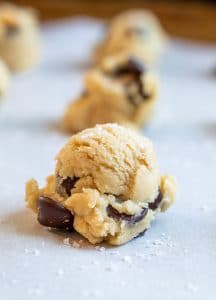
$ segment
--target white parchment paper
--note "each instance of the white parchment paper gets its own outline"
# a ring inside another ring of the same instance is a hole
[[[216,47],[191,44],[181,41],[171,41],[161,63],[159,70],[161,81],[159,101],[154,119],[142,133],[153,139],[162,171],[176,175],[179,185],[179,191],[176,204],[165,214],[159,215],[144,237],[136,239],[124,246],[117,248],[92,248],[83,241],[83,247],[78,248],[80,237],[76,236],[65,240],[66,236],[52,233],[38,225],[32,213],[24,207],[24,181],[34,176],[43,185],[46,176],[54,171],[54,156],[68,138],[56,130],[55,124],[63,113],[66,103],[82,91],[82,79],[91,49],[102,33],[101,27],[97,22],[87,19],[77,19],[61,23],[51,24],[43,28],[43,61],[36,69],[14,76],[7,98],[0,109],[0,300],[13,299],[108,299],[214,299],[216,291],[216,111],[216,79],[213,75],[213,71],[216,67]]]

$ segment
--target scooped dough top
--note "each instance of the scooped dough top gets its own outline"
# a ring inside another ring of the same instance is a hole
[[[158,191],[159,179],[159,173],[156,161],[156,157],[152,144],[147,138],[137,135],[134,131],[115,124],[108,124],[104,125],[98,125],[93,128],[85,130],[73,136],[60,152],[57,156],[56,176],[74,178],[78,178],[81,185],[79,189],[91,187],[95,188],[101,193],[112,194],[126,200],[126,199],[141,200],[152,201]]]

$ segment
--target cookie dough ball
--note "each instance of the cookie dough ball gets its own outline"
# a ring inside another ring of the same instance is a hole
[[[0,61],[0,100],[1,100],[3,96],[4,96],[7,91],[9,85],[10,79],[10,74],[8,69],[4,62],[1,59]]]
[[[114,18],[111,22],[108,28],[105,39],[96,47],[94,55],[94,60],[99,63],[104,57],[111,56],[125,55],[126,56],[133,54],[137,56],[146,63],[155,63],[158,59],[163,51],[165,47],[166,41],[166,35],[161,26],[156,16],[150,12],[145,10],[131,10],[122,13]]]
[[[48,177],[46,187],[40,190],[36,181],[32,179],[26,184],[26,198],[27,206],[35,211],[38,215],[38,220],[41,225],[72,231],[73,228],[93,244],[105,241],[113,245],[119,245],[127,242],[146,230],[157,213],[165,210],[173,203],[175,196],[175,180],[170,176],[161,176],[158,167],[154,150],[152,144],[147,138],[140,136],[133,130],[114,124],[104,124],[83,131],[73,136],[58,154],[55,174]]]
[[[68,132],[75,133],[84,129],[95,126],[97,124],[112,123],[117,123],[132,127],[140,127],[149,121],[152,115],[155,102],[157,98],[157,80],[154,74],[146,68],[146,66],[138,59],[134,57],[122,58],[117,59],[107,58],[98,68],[88,72],[85,79],[85,91],[75,102],[71,102],[67,108],[63,117],[62,124],[63,129]]]
[[[40,49],[39,32],[39,28],[36,13],[31,9],[16,6],[12,4],[4,3],[0,5],[0,56],[7,64],[12,71],[18,71],[30,68],[38,62]]]

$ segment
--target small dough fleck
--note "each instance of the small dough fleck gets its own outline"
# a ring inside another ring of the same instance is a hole
[[[42,225],[70,231],[74,229],[87,239],[93,244],[99,243],[104,241],[112,245],[120,245],[125,243],[144,232],[149,228],[151,222],[160,211],[165,211],[174,201],[175,197],[176,183],[174,177],[160,175],[153,146],[150,140],[140,135],[135,131],[116,124],[103,124],[83,131],[73,136],[60,151],[56,157],[56,166],[55,173],[47,178],[47,183],[44,188],[39,189],[36,181],[31,179],[26,185],[26,202],[28,207],[38,214],[38,220]]]

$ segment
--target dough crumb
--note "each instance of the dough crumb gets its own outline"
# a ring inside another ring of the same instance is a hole
[[[129,256],[127,255],[122,257],[122,261],[123,261],[129,264],[132,264],[132,258]]]
[[[116,272],[120,269],[119,268],[116,264],[111,264],[105,268],[107,271]]]
[[[64,245],[70,246],[71,245],[70,242],[70,238],[65,238],[63,241]]]

